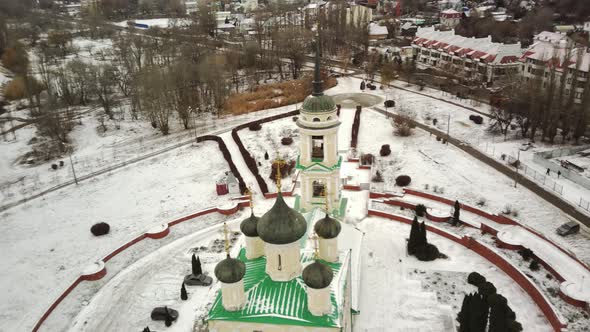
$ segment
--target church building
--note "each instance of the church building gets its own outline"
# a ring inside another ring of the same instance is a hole
[[[339,121],[332,98],[323,94],[320,73],[319,55],[316,54],[316,62],[313,86],[313,94],[304,100],[297,124],[300,130],[301,142],[297,166],[301,173],[301,193],[298,210],[288,206],[280,191],[272,208],[260,217],[255,216],[253,208],[250,216],[241,222],[240,227],[245,239],[244,246],[235,252],[235,259],[229,256],[216,265],[215,274],[221,286],[208,314],[207,323],[210,332],[295,331],[352,331],[354,316],[360,312],[358,306],[358,295],[360,276],[360,247],[363,235],[361,231],[337,218],[343,218],[343,213],[335,214],[340,204],[340,167],[342,160],[337,148]],[[280,174],[276,185],[280,188]]]

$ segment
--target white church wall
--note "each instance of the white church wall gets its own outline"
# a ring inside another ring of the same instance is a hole
[[[280,245],[265,243],[266,267],[266,272],[273,281],[288,281],[295,278],[301,274],[302,267],[300,259],[300,248],[299,241],[292,242],[294,243]]]

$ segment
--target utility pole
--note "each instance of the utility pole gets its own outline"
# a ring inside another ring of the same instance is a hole
[[[74,165],[72,159],[71,151],[69,151],[69,156],[70,164],[72,169],[73,175],[75,182],[76,185],[78,185],[78,183],[75,171]]]
[[[514,186],[516,189],[517,185],[518,175],[519,175],[518,171],[520,155],[520,149],[518,149],[517,157],[517,161],[515,163],[516,172],[515,175],[515,181]]]

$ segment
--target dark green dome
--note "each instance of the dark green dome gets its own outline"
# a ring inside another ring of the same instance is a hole
[[[257,225],[259,218],[257,217],[252,213],[251,216],[241,222],[240,227],[241,230],[244,235],[250,237],[257,237],[258,235],[257,229]]]
[[[307,223],[304,217],[298,212],[287,205],[284,200],[281,193],[279,193],[273,207],[258,220],[257,227],[257,232],[259,236],[264,242],[272,244],[285,244],[292,243],[298,240],[306,233]]]
[[[234,283],[240,281],[244,276],[246,272],[246,268],[245,264],[241,261],[237,259],[231,258],[228,254],[227,258],[219,262],[214,269],[214,273],[218,280],[224,283]]]
[[[305,267],[302,273],[302,278],[306,285],[311,288],[316,289],[321,289],[325,288],[329,286],[333,278],[333,273],[331,268],[327,265],[320,262],[316,260],[315,262]]]
[[[339,221],[333,218],[332,219],[327,213],[324,218],[316,222],[314,228],[315,233],[320,237],[326,239],[331,239],[336,238],[339,234],[341,230],[341,226]]]
[[[302,112],[313,113],[324,113],[334,111],[336,107],[334,101],[330,96],[322,95],[314,96],[316,95],[310,95],[303,101],[302,108]]]

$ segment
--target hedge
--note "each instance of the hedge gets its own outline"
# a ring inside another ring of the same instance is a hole
[[[273,121],[284,118],[294,116],[299,114],[299,110],[295,110],[289,112],[276,115],[257,120],[247,123],[238,126],[233,129],[231,135],[237,145],[244,160],[249,169],[255,177],[258,184],[262,193],[264,194],[268,193],[268,187],[263,177],[259,173],[258,165],[256,161],[244,146],[238,134],[238,131],[244,129],[256,124],[260,124]]]
[[[212,135],[201,136],[197,137],[197,142],[209,141],[213,141],[217,142],[222,153],[225,159],[229,166],[231,171],[237,179],[239,183],[240,192],[243,194],[247,187],[240,173],[232,160],[231,155],[221,137]]]
[[[357,146],[358,139],[358,135],[360,124],[360,117],[362,108],[361,106],[357,106],[355,113],[354,121],[352,127],[351,143],[350,144],[351,148],[356,148]]]

